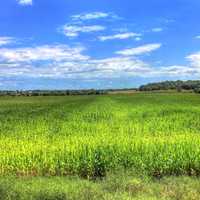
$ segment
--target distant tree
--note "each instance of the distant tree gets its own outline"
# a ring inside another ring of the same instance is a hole
[[[196,93],[200,93],[200,87],[198,87],[194,89],[195,94]]]
[[[182,88],[179,84],[176,89],[178,93],[179,92],[182,92]]]
[[[167,81],[155,83],[151,83],[149,84],[143,85],[140,87],[139,88],[140,91],[145,91],[162,90],[178,90],[176,91],[181,92],[183,90],[188,90],[199,91],[200,85],[200,80],[193,80],[183,81],[177,80],[179,81]]]

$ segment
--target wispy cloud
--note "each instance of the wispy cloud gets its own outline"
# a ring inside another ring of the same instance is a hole
[[[102,41],[111,40],[118,39],[122,39],[120,40],[125,39],[136,37],[137,39],[140,35],[141,37],[141,34],[130,32],[126,32],[128,33],[121,33],[113,35],[105,36],[99,36],[99,40]]]
[[[194,76],[199,77],[200,75],[200,52],[196,52],[196,53],[191,54],[187,56],[186,57],[186,58],[189,62],[189,64],[184,66],[180,65],[167,66],[158,68],[159,69],[153,71],[155,72],[152,74],[160,76],[163,75],[167,76],[184,77],[189,77]]]
[[[89,13],[85,13],[74,15],[71,16],[72,20],[79,20],[77,21],[81,20],[83,21],[86,20],[90,20],[103,18],[112,17],[113,15],[109,13],[101,12],[93,12]]]
[[[15,39],[11,37],[0,37],[0,46],[2,46],[16,42],[15,41]]]
[[[118,54],[126,56],[135,56],[148,53],[154,51],[158,49],[163,45],[159,43],[154,43],[156,44],[148,44],[141,46],[133,48],[123,50],[115,52]]]
[[[141,41],[143,39],[141,37],[137,37],[136,36],[135,41]]]
[[[99,70],[106,71],[124,72],[137,72],[145,70],[149,70],[149,65],[144,62],[138,59],[129,57],[112,57],[110,58],[103,59],[97,60],[92,60],[92,62]]]
[[[42,78],[58,79],[62,78],[91,80],[107,78],[136,77],[156,77],[160,76],[177,77],[200,75],[200,53],[197,52],[186,57],[190,62],[188,66],[175,65],[171,66],[162,66],[156,67],[151,65],[138,57],[141,55],[155,50],[161,47],[162,44],[156,43],[154,44],[149,44],[130,49],[123,50],[117,55],[100,59],[93,58],[85,54],[86,50],[83,46],[50,45],[45,45],[33,47],[15,48],[0,48],[0,77],[5,77]]]
[[[181,77],[185,76],[189,76],[200,74],[200,71],[195,69],[195,68],[188,66],[175,65],[171,66],[167,66],[159,68],[159,69],[152,74],[160,76],[162,75],[167,76],[177,76]]]
[[[1,48],[0,51],[0,61],[15,62],[26,62],[28,63],[34,61],[43,61],[47,60],[52,61],[71,60],[83,60],[88,59],[88,57],[81,54],[84,49],[83,47],[74,47],[76,48],[69,47],[65,45],[45,45],[43,46],[32,47],[20,48]]]
[[[155,27],[154,29],[153,27],[151,31],[154,32],[162,32],[163,30],[163,28],[159,27]]]
[[[75,37],[79,36],[80,33],[86,33],[95,32],[102,31],[106,29],[104,26],[96,25],[87,26],[71,25],[64,25],[61,29],[61,31],[65,36],[70,37]]]
[[[128,74],[137,75],[144,74],[144,72],[148,72],[151,70],[148,65],[144,62],[136,58],[130,57],[124,57],[120,56],[101,59],[95,59],[83,54],[85,48],[77,46],[78,47],[71,47],[64,45],[45,45],[41,46],[20,48],[0,48],[0,76],[9,77],[29,77],[68,78],[78,78],[117,77]]]
[[[32,5],[33,4],[33,0],[17,0],[17,2],[21,5]]]
[[[190,61],[192,66],[196,68],[200,68],[200,52],[196,52],[196,53],[191,54],[186,57],[187,60]]]
[[[90,59],[86,61],[82,60],[69,60],[53,62],[38,65],[38,63],[25,63],[21,64],[19,63],[1,64],[0,71],[0,77],[2,76],[7,77],[11,76],[24,77],[37,77],[62,78],[111,78],[129,75],[136,76],[145,76],[145,74],[150,72],[151,68],[144,62],[140,60],[134,58],[122,57],[115,57],[111,58],[108,58],[96,60],[94,59]]]

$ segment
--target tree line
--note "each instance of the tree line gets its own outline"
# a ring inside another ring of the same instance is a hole
[[[104,89],[100,90],[96,89],[80,90],[18,90],[14,91],[8,90],[1,90],[0,92],[0,96],[60,96],[81,95],[103,95],[108,94],[114,92],[119,92],[124,91],[124,92],[132,90],[135,91],[157,91],[164,90],[162,91],[171,90],[176,90],[180,92],[184,90],[190,91],[194,91],[196,93],[200,93],[200,80],[190,80],[184,81],[179,80],[175,81],[167,81],[151,83],[144,85],[143,85],[138,88],[133,88],[113,89]]]
[[[65,96],[82,95],[103,95],[108,94],[114,92],[129,91],[131,89],[122,88],[124,89],[91,89],[85,90],[87,89],[79,90],[14,90],[16,91],[8,90],[0,90],[0,96]],[[132,91],[133,90],[137,91],[137,88],[131,88]]]
[[[143,85],[139,87],[139,91],[147,91],[164,90],[178,90],[176,91],[181,92],[183,90],[193,91],[197,93],[200,93],[200,80],[190,80],[184,81],[179,80],[175,81],[166,81],[154,83],[150,83],[145,85]]]
[[[103,90],[97,90],[91,89],[89,90],[25,90],[27,91],[21,90],[12,91],[6,90],[0,91],[0,96],[62,96],[79,95],[102,95],[107,93],[107,91]]]

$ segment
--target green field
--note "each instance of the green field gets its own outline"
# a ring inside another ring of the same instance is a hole
[[[186,175],[200,176],[200,96],[196,94],[182,93],[177,94],[171,93],[154,94],[146,93],[139,93],[137,94],[122,94],[99,96],[80,96],[58,97],[0,97],[0,172],[1,176],[16,176],[19,178],[38,176],[68,176],[66,177],[77,176],[92,180],[106,177],[106,175],[118,171],[126,171],[137,174],[141,174],[153,178],[160,178],[171,175]]]

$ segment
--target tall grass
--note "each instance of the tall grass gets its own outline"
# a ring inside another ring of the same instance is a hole
[[[135,171],[141,171],[153,176],[174,175],[181,175],[185,174],[194,175],[200,175],[200,96],[193,94],[136,94],[132,95],[90,96],[76,97],[16,97],[18,98],[4,97],[0,98],[0,175],[15,174],[20,176],[29,175],[33,176],[44,175],[48,176],[63,175],[78,175],[89,178],[105,176],[107,172],[122,168]]]

